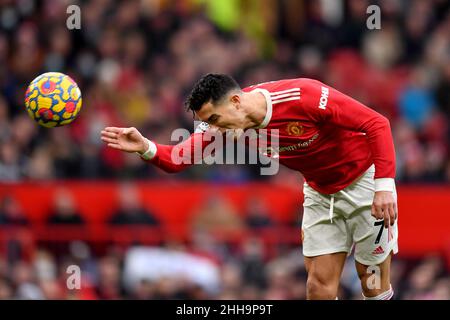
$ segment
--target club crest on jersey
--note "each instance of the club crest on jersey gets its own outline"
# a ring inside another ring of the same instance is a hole
[[[286,127],[286,133],[287,131],[288,135],[295,136],[300,136],[303,134],[304,130],[303,126],[298,122],[289,122],[287,126]]]

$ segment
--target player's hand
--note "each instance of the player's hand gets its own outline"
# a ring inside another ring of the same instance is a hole
[[[393,225],[397,216],[397,205],[392,192],[388,191],[379,191],[374,193],[375,194],[372,206],[372,215],[377,219],[384,219],[384,225],[386,229],[389,225]]]
[[[123,151],[130,152],[136,152],[143,153],[147,150],[148,146],[148,142],[146,140],[136,128],[132,127],[128,128],[107,127],[101,131],[101,137],[102,141],[106,142],[109,147]]]

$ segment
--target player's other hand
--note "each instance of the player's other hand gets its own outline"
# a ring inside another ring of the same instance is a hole
[[[146,140],[136,128],[132,127],[128,128],[107,127],[101,131],[101,137],[102,141],[106,142],[109,147],[123,151],[130,152],[136,152],[143,153],[147,150],[148,146],[148,142]]]
[[[393,225],[397,216],[397,204],[395,200],[392,192],[386,191],[379,191],[374,193],[375,194],[372,206],[372,215],[377,219],[384,219],[384,225],[386,228],[390,225]]]

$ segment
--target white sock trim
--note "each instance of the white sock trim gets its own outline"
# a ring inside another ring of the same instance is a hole
[[[390,289],[389,290],[382,293],[377,296],[373,297],[367,297],[362,294],[364,300],[389,300],[393,297],[394,293],[393,288],[392,290],[392,285],[390,285]]]

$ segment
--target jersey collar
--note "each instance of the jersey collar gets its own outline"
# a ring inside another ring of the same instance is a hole
[[[257,89],[252,90],[252,92],[259,92],[263,94],[265,98],[266,102],[267,110],[265,117],[261,123],[261,124],[256,127],[256,129],[261,129],[267,127],[271,119],[272,115],[272,101],[270,95],[270,93],[265,89],[259,88],[255,88]]]

